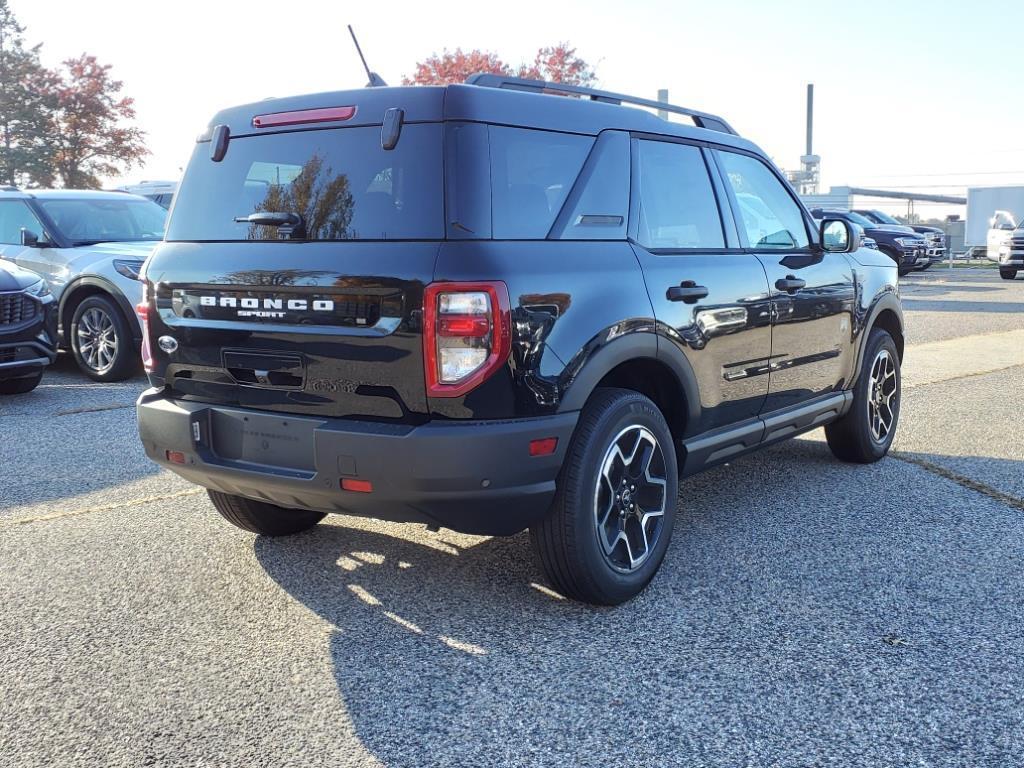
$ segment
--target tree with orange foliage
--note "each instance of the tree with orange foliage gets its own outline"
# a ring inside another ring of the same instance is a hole
[[[125,122],[135,117],[134,99],[119,96],[123,83],[110,77],[110,65],[100,65],[94,56],[84,54],[80,57],[64,61],[64,71],[56,73],[50,85],[54,107],[50,116],[51,124],[49,143],[53,152],[53,170],[66,188],[94,188],[100,186],[100,177],[116,175],[137,164],[149,153],[144,144],[144,131]]]
[[[571,47],[567,41],[553,46],[539,49],[532,64],[522,64],[517,67],[510,66],[495,53],[475,49],[465,53],[460,47],[453,51],[444,50],[441,55],[436,54],[417,64],[413,76],[402,78],[405,85],[445,85],[464,82],[470,75],[482,72],[586,86],[594,85],[597,79],[593,66],[576,55],[576,49]]]

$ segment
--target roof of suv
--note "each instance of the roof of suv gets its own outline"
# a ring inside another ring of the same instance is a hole
[[[203,138],[208,138],[213,127],[222,124],[227,126],[232,137],[273,132],[253,128],[253,118],[277,113],[333,107],[355,106],[355,114],[344,122],[345,127],[381,125],[386,110],[397,107],[403,109],[405,123],[452,121],[480,122],[592,135],[610,129],[675,136],[722,144],[760,152],[755,144],[734,134],[665,120],[645,110],[588,98],[579,98],[468,84],[455,84],[446,86],[414,86],[369,88],[277,98],[228,108],[216,114]]]

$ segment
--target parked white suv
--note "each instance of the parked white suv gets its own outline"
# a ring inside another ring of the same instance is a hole
[[[165,209],[169,210],[179,183],[172,181],[143,181],[137,184],[118,187],[118,191],[126,192],[145,197],[152,200]]]
[[[129,377],[138,367],[140,359],[141,328],[134,309],[143,294],[139,274],[143,262],[163,236],[166,211],[156,203],[139,196],[117,192],[62,190],[23,191],[0,187],[0,257],[41,275],[48,283],[58,303],[58,328],[62,347],[71,351],[83,373],[98,381],[116,381]]]

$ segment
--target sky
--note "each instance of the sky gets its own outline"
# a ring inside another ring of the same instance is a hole
[[[743,135],[763,147],[782,168],[797,168],[804,149],[806,83],[815,83],[815,153],[822,157],[822,186],[846,185],[956,192],[969,185],[1024,183],[1024,57],[1014,39],[1024,27],[1024,3],[1007,0],[886,0],[836,1],[765,0],[661,0],[491,3],[481,2],[327,2],[323,0],[176,0],[158,3],[129,0],[9,0],[31,43],[42,42],[42,59],[48,66],[86,51],[109,65],[137,106],[137,119],[152,153],[145,166],[111,182],[178,178],[197,135],[219,108],[269,97],[362,87],[366,78],[345,26],[351,22],[372,68],[394,86],[423,58],[447,48],[492,50],[511,63],[531,60],[539,47],[567,41],[596,68],[602,88],[655,98],[658,88],[669,88],[671,102],[722,115]],[[928,204],[917,203],[917,213],[928,216]]]

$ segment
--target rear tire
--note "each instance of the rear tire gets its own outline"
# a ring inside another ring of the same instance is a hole
[[[1012,268],[1000,267],[999,272],[1002,279],[1011,280],[1015,279],[1017,272],[1017,268]]]
[[[540,565],[553,587],[566,596],[589,604],[616,605],[630,599],[643,590],[657,572],[667,550],[675,520],[678,489],[678,473],[673,439],[661,411],[646,396],[631,390],[603,388],[596,391],[583,410],[559,476],[557,493],[546,518],[529,530]]]
[[[30,376],[14,379],[0,380],[0,394],[6,395],[21,394],[30,392],[36,388],[40,382],[43,376],[43,372],[41,371]]]
[[[826,440],[834,455],[842,461],[857,463],[872,463],[884,457],[890,449],[898,423],[901,399],[901,377],[899,356],[895,342],[889,332],[875,327],[870,333],[861,372],[855,385],[853,404],[845,416],[825,427]]]
[[[290,509],[234,495],[208,490],[208,495],[218,512],[229,522],[243,530],[262,535],[274,537],[291,535],[310,529],[326,516],[323,513],[300,509]]]

